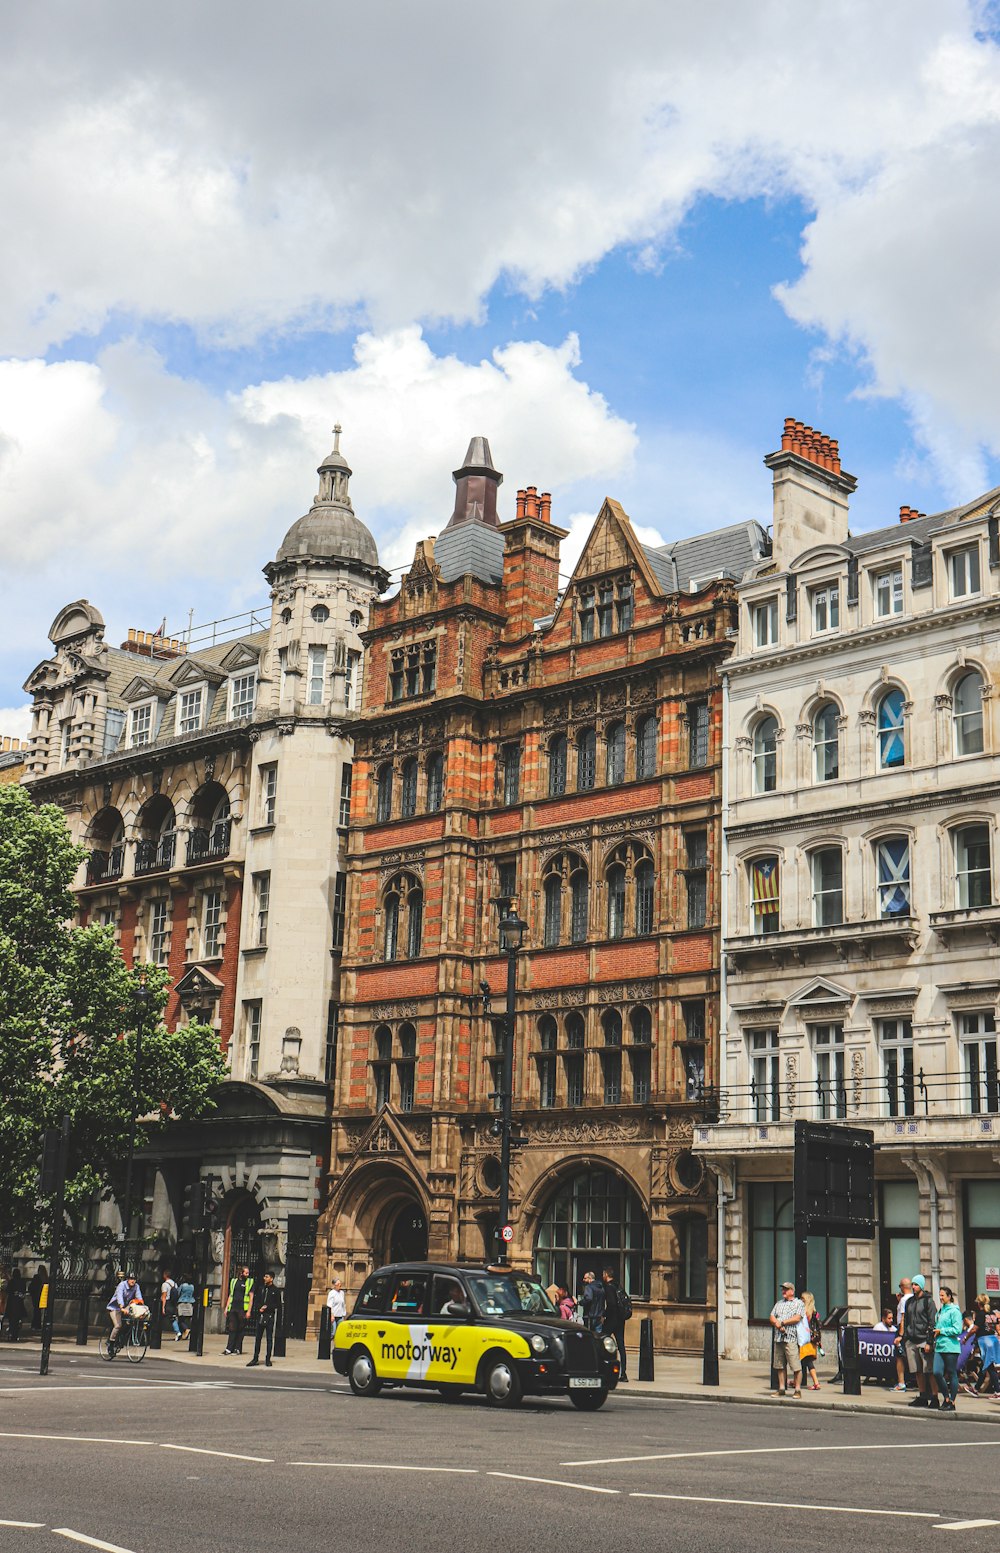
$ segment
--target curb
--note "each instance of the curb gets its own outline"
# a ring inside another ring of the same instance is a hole
[[[749,1395],[713,1392],[714,1388],[706,1388],[697,1394],[691,1390],[671,1389],[667,1391],[657,1386],[655,1390],[622,1392],[621,1388],[616,1388],[614,1395],[616,1399],[625,1394],[637,1398],[678,1400],[689,1402],[695,1400],[718,1405],[729,1404],[784,1408],[788,1411],[802,1413],[816,1411],[894,1417],[902,1417],[909,1404],[896,1405],[862,1402],[847,1398],[813,1401],[797,1409],[788,1406],[787,1401],[769,1394]],[[972,1413],[962,1408],[957,1416],[970,1420],[995,1425],[1000,1424],[1000,1407],[994,1410],[980,1412],[978,1408]],[[655,1383],[637,1383],[641,1385],[655,1385]],[[922,1416],[929,1410],[919,1410]]]

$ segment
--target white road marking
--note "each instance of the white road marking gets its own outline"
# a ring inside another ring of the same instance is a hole
[[[120,1446],[125,1443],[122,1436],[113,1438],[13,1432],[1,1431],[0,1438],[33,1440],[66,1441],[77,1443],[100,1443]],[[138,1440],[129,1438],[127,1442],[128,1446],[152,1446],[155,1442],[148,1440]]]
[[[275,1458],[269,1458],[204,1448],[161,1442],[160,1448],[239,1460],[252,1462],[273,1464]]]
[[[62,1536],[77,1542],[102,1551],[102,1553],[132,1553],[132,1550],[124,1548],[120,1545],[114,1544],[94,1538],[69,1528],[53,1528],[53,1534]]]
[[[394,1463],[327,1462],[305,1461],[291,1461],[287,1465],[310,1468],[330,1468],[356,1470],[395,1471],[458,1474],[459,1475],[478,1475],[478,1469],[465,1469],[449,1467],[422,1466]]]
[[[951,1522],[941,1522],[932,1529],[945,1529],[955,1531],[967,1530],[999,1525],[999,1521],[987,1519],[972,1520]]]
[[[46,1523],[33,1522],[14,1520],[0,1519],[0,1526],[7,1527],[25,1529],[42,1529]]]
[[[647,1492],[632,1492],[628,1496],[634,1498],[768,1508],[776,1508],[885,1517],[918,1518],[937,1521],[941,1512],[917,1512],[871,1508],[798,1503],[787,1501],[764,1501],[719,1497]]]
[[[580,1490],[587,1492],[609,1495],[618,1495],[620,1491],[615,1489],[559,1480],[495,1471],[491,1471],[488,1475],[493,1477]]]
[[[576,1467],[680,1459],[693,1459],[755,1454],[775,1455],[780,1454],[821,1452],[894,1451],[917,1449],[956,1449],[996,1447],[997,1439],[977,1442],[935,1441],[894,1444],[797,1446],[758,1447],[686,1452],[675,1452],[560,1462],[564,1466]]]

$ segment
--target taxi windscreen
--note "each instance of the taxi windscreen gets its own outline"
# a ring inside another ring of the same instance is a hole
[[[468,1281],[480,1313],[484,1316],[494,1317],[517,1313],[528,1313],[538,1315],[559,1315],[542,1286],[528,1277],[515,1273],[503,1274],[478,1274],[469,1276]]]

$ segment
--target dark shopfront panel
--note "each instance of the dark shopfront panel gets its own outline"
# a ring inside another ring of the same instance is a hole
[[[966,1180],[963,1191],[965,1231],[965,1295],[964,1308],[970,1307],[977,1294],[987,1291],[988,1269],[1000,1269],[1000,1181],[995,1180]],[[1000,1293],[993,1288],[989,1292],[994,1309],[1000,1302]]]
[[[880,1299],[882,1307],[897,1304],[899,1279],[910,1278],[921,1269],[919,1226],[919,1192],[916,1180],[884,1183],[880,1185],[880,1215],[879,1238],[880,1268]]]
[[[748,1188],[750,1283],[749,1316],[751,1321],[766,1322],[778,1297],[782,1281],[795,1277],[792,1184],[787,1181],[779,1183],[749,1183]],[[809,1237],[807,1266],[808,1288],[813,1294],[821,1318],[835,1305],[847,1304],[846,1240],[840,1237],[825,1238]]]

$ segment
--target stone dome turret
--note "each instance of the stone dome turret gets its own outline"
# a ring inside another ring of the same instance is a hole
[[[334,448],[319,467],[320,489],[309,512],[292,524],[280,546],[273,564],[278,565],[304,558],[327,561],[357,562],[372,570],[380,570],[376,543],[370,531],[354,514],[348,488],[351,470],[340,450],[341,426],[334,427]]]

